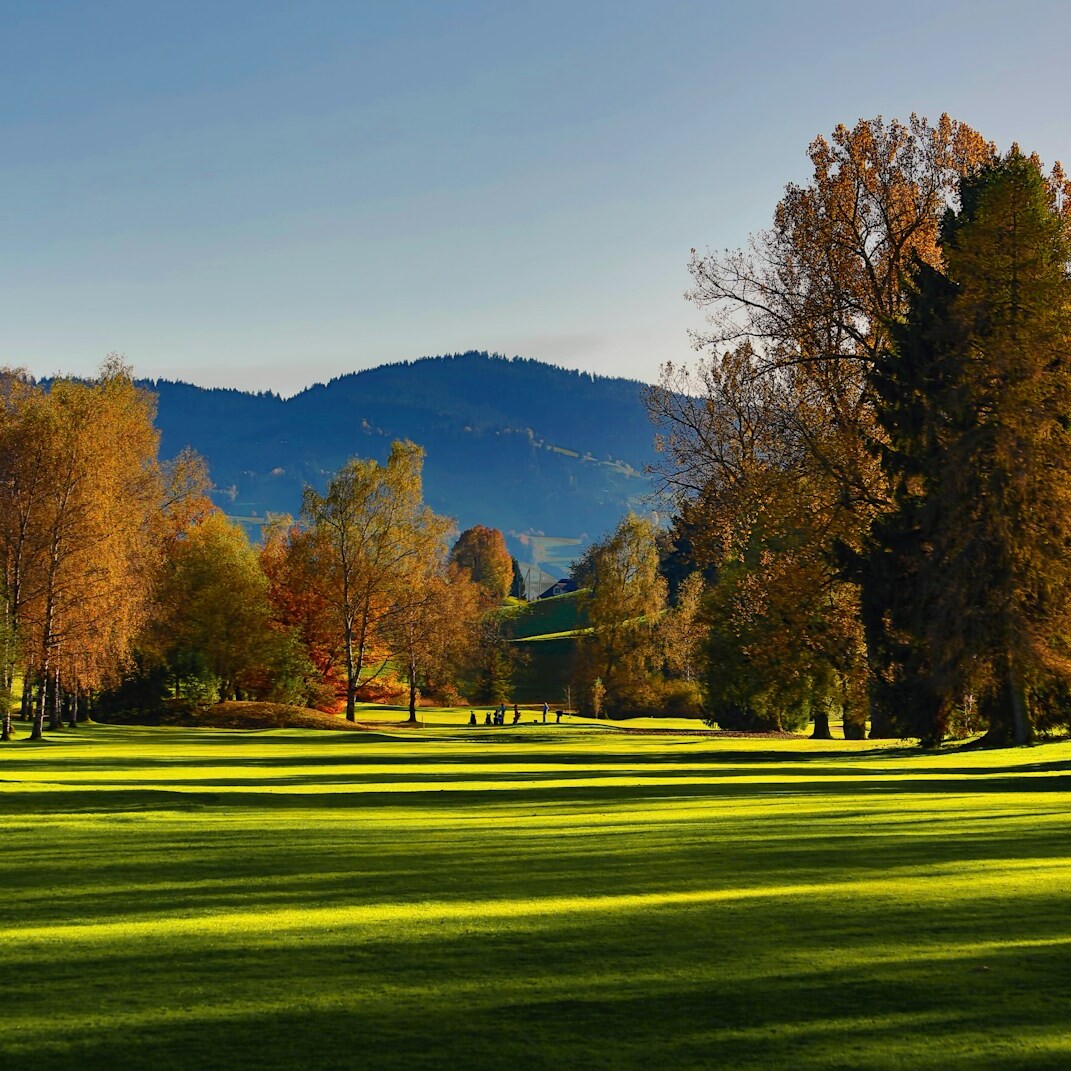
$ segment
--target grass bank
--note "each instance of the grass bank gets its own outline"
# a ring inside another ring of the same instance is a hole
[[[1071,874],[1071,743],[1002,752],[919,754],[866,744],[629,735],[578,724],[467,731],[442,712],[424,730],[345,733],[96,726],[0,750],[0,827],[3,831],[0,1066],[57,1068],[530,1068],[1057,1069],[1070,1064],[1071,919],[1066,892]]]

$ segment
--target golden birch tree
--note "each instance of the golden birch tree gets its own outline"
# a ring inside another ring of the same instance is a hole
[[[374,641],[377,628],[393,611],[397,591],[415,563],[434,556],[453,525],[426,508],[422,501],[422,478],[423,450],[409,441],[396,441],[385,466],[373,460],[351,459],[329,480],[324,494],[306,487],[302,515],[321,540],[326,551],[320,584],[341,640],[346,676],[346,717],[355,721],[356,698],[359,687],[372,677],[365,675],[366,659]]]

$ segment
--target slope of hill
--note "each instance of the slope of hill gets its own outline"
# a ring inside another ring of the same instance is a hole
[[[163,455],[167,457],[190,445],[209,460],[218,502],[227,512],[253,525],[270,513],[298,513],[304,484],[320,487],[352,455],[385,460],[392,440],[407,437],[426,448],[425,496],[431,508],[454,517],[462,528],[479,522],[503,529],[517,558],[558,574],[585,543],[609,530],[628,508],[642,509],[651,484],[643,469],[654,460],[653,437],[637,382],[566,370],[531,360],[467,353],[384,366],[343,376],[285,400],[274,394],[203,388],[162,380],[147,384],[158,394]]]
[[[578,639],[577,631],[583,628],[577,593],[573,592],[513,607],[508,610],[508,630],[513,638],[520,658],[515,668],[512,691],[513,701],[528,703],[550,702],[555,709],[573,706],[569,690],[575,663]]]

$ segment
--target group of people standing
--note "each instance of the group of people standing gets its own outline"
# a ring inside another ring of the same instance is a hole
[[[497,707],[486,713],[483,725],[488,726],[502,726],[506,724],[507,704],[503,702]],[[512,724],[518,724],[521,716],[518,704],[514,702]],[[549,711],[549,704],[544,701],[542,705],[542,722],[546,724]],[[475,711],[470,711],[469,727],[474,727],[478,725],[477,717]],[[561,711],[557,712],[556,722],[560,722]]]

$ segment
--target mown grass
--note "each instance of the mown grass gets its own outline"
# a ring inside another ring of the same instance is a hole
[[[508,620],[510,635],[516,639],[527,639],[542,636],[573,632],[582,626],[576,591],[530,602],[510,605],[503,611]]]
[[[535,1068],[1052,1069],[1071,1066],[1068,993],[1071,980],[1071,743],[1000,752],[922,754],[860,743],[632,736],[575,725],[468,731],[437,711],[424,731],[361,733],[92,727],[0,750],[3,930],[0,939],[0,1066],[36,1068]]]

